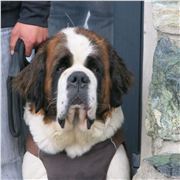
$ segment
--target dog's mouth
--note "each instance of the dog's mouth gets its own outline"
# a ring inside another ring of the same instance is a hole
[[[76,96],[76,97],[72,99],[70,105],[85,105],[86,104],[84,100],[84,99],[79,96]]]
[[[85,123],[86,121],[86,126],[89,130],[94,122],[95,118],[93,118],[89,117],[88,112],[90,109],[87,103],[86,99],[80,96],[77,96],[69,100],[69,103],[66,109],[67,109],[63,116],[64,117],[58,117],[58,121],[62,129],[63,127],[64,129],[67,120],[69,122],[74,126],[72,127],[76,127],[79,124]]]

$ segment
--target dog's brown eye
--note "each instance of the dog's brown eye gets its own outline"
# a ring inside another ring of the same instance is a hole
[[[64,56],[64,57],[60,59],[58,64],[57,65],[56,71],[58,72],[62,72],[71,66],[71,64],[70,57],[68,56]]]
[[[96,66],[92,67],[91,68],[91,69],[94,73],[98,73],[99,72],[99,68]]]
[[[62,72],[67,68],[65,67],[61,67],[57,68],[57,71]]]
[[[102,69],[99,57],[97,57],[89,56],[87,59],[86,67],[90,69],[90,70],[96,74],[101,73],[101,67]]]
[[[56,71],[61,72],[68,68],[68,64],[66,63],[61,63],[57,65]]]

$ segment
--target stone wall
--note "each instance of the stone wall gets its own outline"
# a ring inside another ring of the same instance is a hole
[[[155,0],[149,3],[152,5],[146,6],[146,1],[145,4],[146,7],[152,8],[152,17],[153,27],[156,31],[156,47],[153,56],[153,69],[151,82],[149,88],[149,94],[146,102],[147,106],[142,125],[144,125],[142,128],[142,148],[141,165],[137,173],[133,179],[137,180],[138,179],[180,179],[180,1],[159,1]],[[144,71],[149,68],[145,63],[144,65]],[[145,21],[148,22],[146,18],[152,18],[145,15]],[[147,155],[143,148],[147,149],[148,146]],[[145,13],[149,10],[145,7]],[[145,49],[150,47],[144,46]],[[148,36],[152,36],[151,32]],[[149,144],[146,144],[148,139]],[[146,45],[147,41],[143,44]]]

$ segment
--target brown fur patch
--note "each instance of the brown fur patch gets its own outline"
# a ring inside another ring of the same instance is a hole
[[[13,88],[18,91],[20,95],[25,96],[26,96],[29,90],[33,84],[34,80],[35,82],[38,75],[40,67],[41,69],[43,65],[43,64],[38,62],[39,57],[40,59],[42,55],[40,54],[44,54],[44,47],[40,47],[37,54],[35,58],[38,59],[36,60],[33,59],[32,63],[31,63],[25,68],[21,71],[13,81]]]
[[[105,120],[110,112],[111,112],[110,101],[110,91],[111,87],[110,70],[108,45],[107,41],[103,38],[99,36],[95,33],[82,28],[78,28],[76,31],[76,32],[85,36],[93,43],[96,45],[97,45],[98,50],[102,58],[101,58],[104,68],[104,76],[103,78],[101,88],[102,86],[101,99],[99,103],[99,110],[102,114],[102,119]]]
[[[30,111],[32,114],[41,115],[45,115],[45,112],[43,108],[42,108],[37,112],[36,112],[34,104],[30,103],[32,104],[29,104]],[[54,122],[54,117],[52,118],[53,117],[49,117],[45,116],[44,119],[43,118],[45,124],[48,124],[52,122],[53,120]]]
[[[37,112],[36,112],[34,104],[30,103],[32,104],[29,105],[30,111],[32,114],[40,115],[44,115],[45,113],[43,108],[42,108]]]
[[[45,86],[45,93],[48,100],[49,100],[53,97],[51,97],[52,77],[52,73],[55,66],[60,58],[61,57],[66,53],[67,49],[65,46],[66,40],[66,39],[63,33],[59,33],[58,35],[54,36],[54,37],[49,43],[47,49],[46,69]]]

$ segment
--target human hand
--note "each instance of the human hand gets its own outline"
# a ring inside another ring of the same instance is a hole
[[[47,39],[48,35],[48,29],[46,28],[33,25],[25,24],[19,22],[18,21],[12,30],[10,41],[10,50],[12,55],[14,52],[15,47],[16,43],[19,38],[22,39],[25,45],[25,54],[28,58],[30,56],[33,48],[39,44]]]

